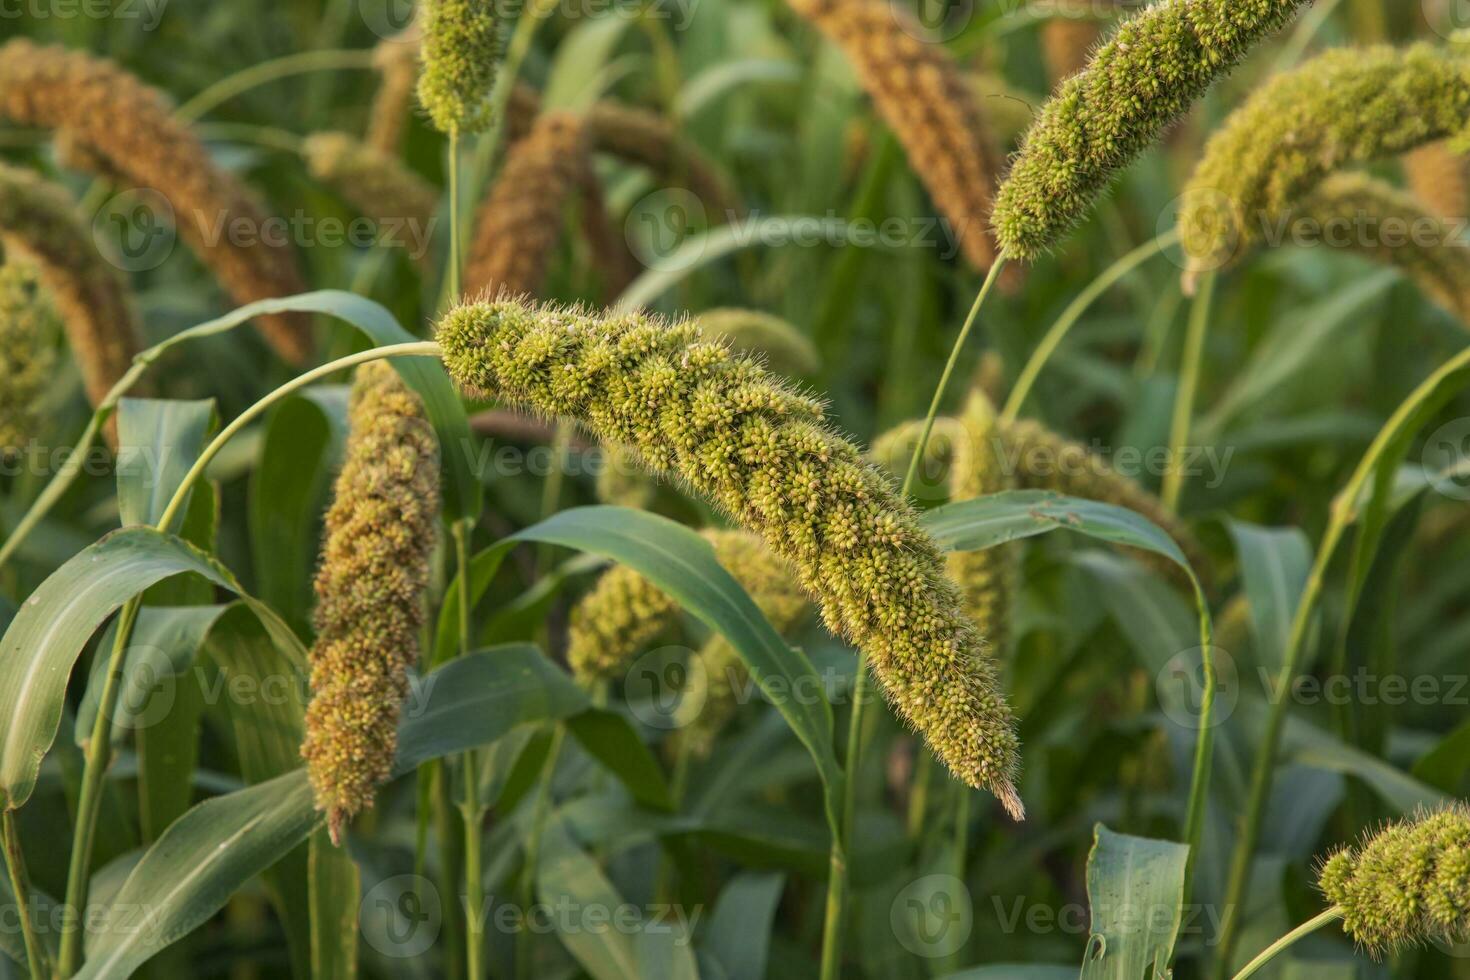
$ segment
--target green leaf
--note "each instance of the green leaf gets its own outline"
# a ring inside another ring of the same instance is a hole
[[[589,709],[568,720],[568,730],[589,753],[617,776],[641,805],[660,810],[673,810],[674,804],[660,765],[623,715],[599,709]]]
[[[1232,520],[1226,524],[1236,544],[1245,594],[1249,604],[1253,634],[1265,665],[1278,672],[1283,666],[1293,618],[1307,580],[1312,560],[1311,546],[1303,533],[1295,528],[1269,528]]]
[[[1193,577],[1193,572],[1176,542],[1165,532],[1133,510],[1100,502],[1070,497],[1048,491],[1007,491],[943,506],[924,513],[921,523],[942,549],[963,551],[980,550],[1063,528],[1115,544],[1133,547],[1160,554],[1177,564]]]
[[[240,887],[290,854],[321,826],[304,769],[296,768],[259,784],[198,804],[172,825],[146,853],[120,889],[109,916],[148,915],[140,929],[103,929],[88,936],[87,959],[79,978],[126,976],[130,971],[213,916]],[[484,651],[459,659],[430,675],[435,681],[416,684],[399,731],[399,754],[394,773],[407,773],[420,763],[499,737],[519,725],[538,723],[575,713],[585,705],[585,694],[533,647],[515,646]],[[317,882],[346,896],[341,881],[334,878]]]
[[[1076,980],[1076,970],[1071,967],[1035,965],[1005,964],[980,967],[946,975],[942,980]]]
[[[304,651],[292,631],[267,607],[247,595],[231,573],[217,561],[181,539],[144,527],[129,527],[112,533],[77,555],[52,574],[30,595],[0,641],[0,716],[8,719],[0,749],[0,800],[8,810],[23,806],[33,789],[42,758],[56,737],[71,668],[92,634],[122,603],[155,583],[184,572],[192,572],[238,594],[270,634],[274,643],[297,662],[304,662]]]
[[[1190,848],[1180,844],[1113,833],[1099,823],[1088,862],[1087,888],[1092,916],[1091,933],[1079,980],[1133,980],[1168,976],[1182,916],[1183,891]]]
[[[587,695],[537,648],[526,643],[491,648],[456,658],[413,683],[400,728],[394,775],[410,772],[424,762],[494,741],[520,725],[567,718],[588,708]]]
[[[729,880],[717,900],[702,949],[717,962],[728,980],[764,980],[775,915],[785,884],[785,876],[775,873],[741,872]]]
[[[1418,760],[1413,769],[1413,775],[1423,782],[1447,794],[1461,796],[1466,772],[1470,772],[1470,721],[1466,721],[1440,740],[1431,751]]]
[[[112,719],[112,740],[114,744],[122,743],[128,735],[161,720],[170,712],[178,678],[192,679],[188,674],[197,654],[215,624],[230,605],[176,607],[144,607],[139,611],[125,655],[123,678]],[[94,658],[93,670],[77,712],[73,741],[80,747],[84,746],[91,734],[105,677],[108,657],[104,655]],[[111,651],[115,622],[104,635],[98,650]]]
[[[202,451],[215,423],[214,400],[188,401],[141,399],[122,399],[118,406],[118,452],[116,466],[118,504],[122,525],[154,524],[161,518],[173,494]]]
[[[303,770],[296,770],[261,784],[199,804],[174,823],[144,855],[119,890],[100,928],[89,931],[84,965],[76,976],[81,980],[128,976],[150,957],[210,919],[245,881],[272,865],[302,842],[322,818],[313,808],[311,788]]]
[[[249,526],[258,592],[294,629],[306,630],[311,606],[311,580],[316,561],[319,523],[334,461],[338,458],[345,433],[348,388],[342,386],[325,386],[308,390],[276,407],[266,427],[258,465],[252,473],[249,490]]]
[[[833,745],[831,708],[825,699],[795,697],[792,692],[823,690],[818,677],[805,654],[786,645],[735,579],[719,564],[710,545],[695,532],[668,519],[641,511],[607,505],[569,509],[518,533],[508,540],[536,541],[604,555],[634,569],[712,629],[724,636],[741,656],[754,679],[812,756],[824,788],[824,798],[829,826],[839,827],[841,776]]]

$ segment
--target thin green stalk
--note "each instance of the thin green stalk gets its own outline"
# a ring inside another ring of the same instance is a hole
[[[1232,980],[1247,980],[1277,955],[1307,935],[1341,918],[1344,912],[1340,907],[1334,906],[1288,933],[1269,946],[1236,975]]]
[[[1183,479],[1183,462],[1194,410],[1215,283],[1215,273],[1207,273],[1201,277],[1191,310],[1182,357],[1180,376],[1171,422],[1168,467],[1163,479],[1161,499],[1168,511],[1177,513]]]
[[[46,952],[34,928],[29,901],[29,883],[23,852],[15,822],[14,810],[4,810],[3,815],[3,831],[5,859],[13,898],[16,904],[22,932],[29,973],[31,980],[42,980],[48,973]]]
[[[935,761],[931,753],[921,744],[916,748],[914,761],[915,771],[911,785],[908,803],[906,823],[908,835],[916,839],[920,833],[927,814],[929,792],[935,767]]]
[[[201,139],[246,143],[296,155],[302,155],[302,137],[281,128],[243,123],[210,123],[197,126],[196,131]]]
[[[448,155],[447,168],[450,251],[448,277],[448,289],[451,304],[459,302],[461,290],[461,237],[458,186],[459,158],[458,148],[459,134],[457,129],[452,129],[448,137]]]
[[[525,856],[519,895],[522,913],[527,915],[535,900],[535,881],[546,822],[549,817],[553,779],[566,732],[565,724],[558,722],[555,727],[552,740],[539,782],[532,820],[525,847]],[[533,932],[523,928],[516,935],[515,973],[517,980],[532,980]]]
[[[251,89],[270,82],[305,73],[346,69],[371,69],[373,65],[373,52],[369,49],[330,49],[296,53],[256,64],[233,74],[207,87],[179,107],[174,113],[174,118],[186,122],[193,122],[223,103]]]
[[[467,974],[470,980],[480,980],[484,975],[484,946],[483,923],[484,899],[481,836],[486,808],[478,796],[479,772],[474,751],[469,749],[462,755],[461,764],[463,798],[461,805],[464,827],[464,844],[466,911],[466,952]],[[466,589],[470,578],[470,565],[468,539],[471,523],[466,519],[455,522],[453,532],[459,580]],[[462,595],[458,611],[459,651],[461,656],[467,656],[471,647],[470,605],[467,595]]]
[[[1324,536],[1298,602],[1279,673],[1271,694],[1268,718],[1254,761],[1248,798],[1230,867],[1224,903],[1221,935],[1213,977],[1223,980],[1240,933],[1240,908],[1248,883],[1289,701],[1287,694],[1300,671],[1309,626],[1324,585],[1328,565],[1353,518],[1364,488],[1388,448],[1448,377],[1470,369],[1470,349],[1466,349],[1444,364],[1406,399],[1380,431],[1335,502]]]
[[[1192,893],[1193,873],[1200,849],[1207,812],[1213,761],[1214,715],[1217,681],[1212,642],[1212,627],[1207,599],[1197,580],[1191,574],[1200,620],[1200,645],[1203,677],[1198,731],[1184,829],[1184,843],[1189,847],[1182,891],[1187,903]]]
[[[953,347],[931,401],[922,432],[917,444],[903,483],[903,495],[907,496],[914,482],[923,453],[931,434],[934,423],[954,370],[981,308],[1008,261],[1006,255],[1001,255],[994,263],[978,293]]]
[[[120,689],[126,650],[141,604],[141,594],[127,601],[120,615],[91,734],[85,749],[85,761],[74,829],[64,907],[79,910],[85,908],[89,873],[103,778],[111,760],[110,727]],[[434,342],[416,342],[376,348],[341,358],[307,372],[268,393],[221,430],[186,473],[155,526],[158,531],[167,532],[188,498],[188,491],[230,439],[282,398],[324,377],[362,363],[395,356],[438,355],[439,347]],[[63,978],[70,977],[79,965],[83,927],[80,922],[62,935],[58,961],[58,974]]]
[[[843,786],[841,825],[832,846],[819,980],[836,980],[840,976],[847,901],[849,861],[854,832],[858,775],[861,763],[864,728],[863,719],[870,683],[866,654],[858,651]],[[928,440],[952,374],[984,302],[1008,261],[1003,254],[992,266],[957,337],[932,399],[922,433],[914,449],[901,492],[905,500],[909,496]]]
[[[1069,332],[1092,305],[1114,285],[1150,258],[1178,242],[1180,234],[1176,227],[1123,255],[1077,295],[1039,342],[1017,379],[1001,413],[1001,422],[1012,423],[1018,416],[1039,374]]]

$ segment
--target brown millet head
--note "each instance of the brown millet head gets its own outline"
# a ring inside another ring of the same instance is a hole
[[[720,223],[744,216],[745,210],[716,164],[679,135],[677,126],[656,112],[611,100],[601,100],[588,109],[585,118],[592,152],[605,154],[647,169],[661,184],[686,187],[703,206],[711,223]],[[540,101],[537,92],[527,84],[516,84],[512,90],[506,113],[507,130],[514,140],[529,133],[540,112]]]
[[[580,422],[603,441],[629,445],[655,473],[679,479],[763,539],[772,552],[789,562],[807,594],[817,603],[830,630],[861,647],[899,715],[923,733],[937,755],[968,785],[990,789],[1018,819],[1024,812],[1012,783],[1019,764],[1018,739],[996,666],[974,624],[965,616],[959,588],[945,575],[943,558],[889,480],[862,459],[861,449],[826,426],[821,405],[721,342],[705,340],[689,321],[672,324],[642,313],[598,313],[511,301],[466,303],[444,315],[435,331],[450,375],[465,393]]]
[[[475,216],[474,237],[464,266],[467,295],[525,294],[538,295],[563,232],[565,206],[582,181],[584,172],[589,166],[586,130],[579,116],[568,112],[552,112],[540,118],[526,137],[510,146],[503,168]]]
[[[379,83],[369,108],[365,143],[382,153],[396,157],[400,151],[404,129],[414,97],[420,68],[419,60],[422,31],[416,8],[414,20],[402,31],[379,42],[373,50],[373,64],[379,75]]]
[[[1041,47],[1049,78],[1054,86],[1081,71],[1088,63],[1102,35],[1102,22],[1089,15],[1088,5],[1079,3],[1055,3],[1053,7],[1053,16],[1041,26]]]
[[[266,214],[252,193],[233,175],[218,167],[196,137],[172,117],[163,96],[111,62],[81,52],[16,38],[0,46],[0,115],[18,124],[62,130],[91,158],[106,165],[106,177],[160,194],[169,204],[180,235],[240,305],[305,291],[290,244],[273,242]],[[259,317],[264,334],[282,357],[295,365],[305,361],[311,351],[309,317],[284,313]],[[249,240],[232,240],[231,228],[249,228]]]
[[[1350,251],[1400,270],[1429,297],[1459,318],[1462,324],[1470,329],[1470,249],[1460,237],[1459,221],[1429,212],[1416,196],[1361,173],[1349,172],[1331,175],[1298,203],[1293,216],[1321,230],[1329,245],[1345,241]]]
[[[309,170],[313,177],[336,190],[354,207],[377,224],[401,246],[419,253],[409,256],[420,263],[431,260],[427,244],[439,198],[437,190],[393,156],[387,155],[347,134],[338,132],[321,132],[307,137],[303,144],[303,151]]]
[[[321,561],[316,578],[316,641],[309,656],[311,697],[306,713],[306,734],[302,749],[318,809],[326,813],[332,840],[340,844],[342,826],[358,812],[371,806],[376,788],[391,772],[401,705],[408,691],[408,670],[419,657],[421,628],[440,500],[438,444],[420,400],[385,362],[374,362],[359,367],[351,396],[347,445],[326,521]]]
[[[1431,212],[1443,218],[1454,220],[1470,217],[1470,159],[1450,145],[1448,141],[1439,141],[1421,146],[1404,155],[1403,164],[1410,189]]]
[[[1001,161],[977,99],[958,64],[940,43],[921,40],[924,33],[916,21],[898,6],[876,0],[791,0],[792,8],[842,48],[877,109],[904,147],[909,160],[948,223],[971,267],[986,272],[998,257],[989,222]]]
[[[82,226],[75,214],[72,201],[63,189],[28,171],[0,164],[0,241],[6,249],[30,258],[38,267],[46,289],[60,313],[70,347],[80,369],[90,403],[96,407],[127,370],[143,345],[124,280],[117,269],[97,253],[90,231]]]

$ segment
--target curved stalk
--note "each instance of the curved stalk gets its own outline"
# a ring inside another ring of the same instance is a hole
[[[3,842],[6,865],[22,931],[29,975],[32,980],[43,980],[48,972],[46,952],[35,930],[29,900],[29,882],[13,810],[5,810],[3,814]]]
[[[1269,946],[1236,975],[1232,980],[1246,980],[1268,963],[1277,955],[1310,933],[1341,918],[1343,913],[1340,907],[1334,906],[1288,933]]]
[[[120,614],[96,715],[86,749],[81,789],[78,801],[66,886],[65,907],[80,910],[86,905],[88,880],[103,779],[111,760],[110,727],[125,664],[127,647],[141,604],[141,595],[129,599]],[[439,348],[434,342],[415,342],[377,348],[341,358],[307,372],[268,393],[229,424],[205,448],[180,483],[154,528],[166,533],[181,510],[193,484],[231,438],[283,397],[320,379],[358,364],[395,356],[437,355]],[[62,935],[58,959],[58,975],[63,978],[72,976],[80,962],[83,927],[80,920]]]
[[[1181,372],[1171,420],[1168,468],[1164,475],[1160,496],[1165,507],[1172,513],[1177,513],[1183,482],[1183,457],[1190,432],[1202,363],[1205,341],[1214,291],[1215,273],[1207,273],[1201,278],[1191,311],[1181,361]]]
[[[345,69],[371,69],[373,65],[373,52],[369,49],[329,49],[296,53],[256,64],[226,77],[204,89],[175,110],[174,117],[184,122],[193,122],[225,102],[258,86],[287,77],[318,71],[329,71]]]
[[[1328,565],[1354,516],[1365,485],[1376,469],[1380,459],[1405,425],[1450,375],[1470,369],[1470,348],[1455,356],[1421,384],[1398,408],[1380,431],[1335,502],[1326,531],[1306,581],[1291,626],[1281,668],[1273,688],[1267,723],[1254,761],[1248,798],[1229,871],[1218,956],[1213,976],[1223,980],[1239,935],[1241,918],[1239,912],[1249,880],[1249,874],[1269,794],[1277,750],[1283,732],[1289,699],[1285,695],[1300,671],[1309,626],[1324,585]]]
[[[1001,413],[1001,421],[1008,424],[1017,418],[1039,374],[1062,341],[1083,315],[1100,297],[1122,279],[1150,258],[1178,242],[1180,234],[1176,227],[1162,234],[1121,257],[1074,298],[1037,345],[1017,379]]]
[[[855,821],[857,776],[862,754],[864,709],[869,697],[870,682],[866,656],[859,651],[853,690],[846,760],[844,769],[842,821],[838,836],[832,843],[820,973],[821,980],[836,980],[840,975],[844,939],[848,884],[848,859],[850,855]],[[955,367],[984,302],[1008,261],[1003,254],[992,266],[959,332],[930,404],[922,433],[914,449],[901,492],[906,500],[911,492],[921,459]]]

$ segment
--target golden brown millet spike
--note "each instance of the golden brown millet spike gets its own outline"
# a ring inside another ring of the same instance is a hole
[[[591,151],[609,155],[648,169],[661,183],[684,186],[701,202],[711,223],[719,223],[743,216],[744,209],[716,165],[679,134],[675,125],[659,114],[611,100],[604,100],[594,104],[585,115]],[[513,139],[528,134],[539,112],[539,96],[528,86],[519,83],[513,88],[507,110],[507,128]]]
[[[373,64],[379,76],[379,83],[369,109],[365,142],[380,152],[394,157],[400,152],[403,134],[417,84],[422,30],[417,16],[404,30],[379,42],[373,51]]]
[[[543,115],[526,138],[514,143],[507,154],[503,168],[480,207],[474,223],[474,236],[465,265],[466,295],[538,295],[563,231],[565,205],[581,183],[583,173],[589,165],[586,131],[581,119],[573,113],[556,112]]]
[[[435,331],[450,375],[466,394],[581,422],[602,441],[629,445],[654,472],[679,479],[762,538],[770,549],[791,564],[805,591],[816,601],[830,630],[861,647],[899,716],[916,727],[959,779],[994,792],[1013,816],[1023,815],[1013,782],[1019,763],[1019,743],[993,658],[975,626],[965,615],[959,589],[946,575],[942,557],[890,480],[862,459],[860,448],[827,427],[821,405],[722,343],[708,341],[688,322],[672,324],[642,313],[598,313],[512,301],[465,304],[444,315]]]
[[[582,236],[587,246],[591,263],[600,280],[603,297],[610,303],[614,302],[637,276],[637,263],[622,229],[615,224],[609,214],[601,182],[593,167],[589,165],[579,169],[578,188],[578,218]]]
[[[995,185],[1002,163],[976,97],[960,68],[941,44],[924,40],[919,23],[902,7],[877,0],[791,0],[792,7],[843,50],[877,109],[903,145],[911,165],[928,190],[971,266],[985,272],[996,260],[997,250],[989,225]]]
[[[303,750],[318,809],[326,813],[332,840],[340,844],[342,826],[360,811],[372,805],[375,788],[389,776],[395,752],[397,723],[408,688],[408,672],[419,656],[419,640],[439,508],[438,443],[419,399],[385,362],[373,362],[359,368],[352,392],[344,461],[326,519],[321,561],[315,581],[317,638],[310,655],[310,697]]]
[[[1343,848],[1325,862],[1319,873],[1319,888],[1340,913],[1344,931],[1377,959],[1408,947],[1434,942],[1457,944],[1470,937],[1470,809],[1458,801],[1386,826],[1354,845]]]
[[[421,264],[432,259],[428,246],[439,195],[434,187],[399,161],[398,157],[385,154],[345,133],[324,132],[311,135],[303,142],[303,151],[309,170],[313,177],[336,190],[356,209],[375,222],[392,243],[410,251],[410,257]]]
[[[954,502],[976,499],[1014,488],[1014,481],[1006,466],[1000,441],[996,411],[986,394],[978,388],[973,388],[956,420],[958,424],[950,482],[950,500]],[[996,651],[1003,654],[1008,644],[1010,602],[1016,586],[1018,551],[1014,545],[1006,544],[982,550],[954,552],[949,559],[949,570],[966,597],[969,615],[980,627]]]
[[[80,369],[89,400],[95,408],[129,368],[143,346],[126,285],[118,269],[97,253],[90,230],[83,227],[74,212],[72,199],[61,188],[28,171],[0,164],[0,239],[7,251],[27,256],[37,265],[47,291],[59,310],[70,347]]]
[[[1202,583],[1207,582],[1208,566],[1203,550],[1191,530],[1165,507],[1158,497],[1129,477],[1119,472],[1105,459],[1085,446],[1056,434],[1034,420],[1021,420],[998,426],[1007,469],[1011,469],[1017,488],[1049,490],[1069,496],[1098,501],[1133,510],[1162,529],[1174,539]],[[1187,586],[1187,578],[1175,563],[1152,552],[1139,552],[1139,558],[1165,576]]]
[[[40,46],[20,37],[0,46],[0,115],[18,124],[64,130],[96,160],[105,162],[107,176],[138,188],[154,190],[169,202],[180,236],[217,276],[237,303],[243,304],[305,291],[290,243],[281,241],[256,198],[236,177],[217,166],[197,138],[172,117],[162,95],[110,61],[55,46]],[[294,364],[304,362],[311,352],[309,317],[283,312],[259,317],[263,332],[283,358]],[[248,238],[237,237],[243,227]]]
[[[1465,154],[1452,148],[1447,141],[1438,141],[1417,148],[1404,155],[1403,162],[1410,189],[1430,211],[1446,219],[1463,219],[1470,216],[1470,161]]]
[[[36,434],[40,400],[52,382],[55,359],[55,343],[60,331],[60,316],[42,282],[39,269],[33,264],[15,255],[7,255],[0,263],[0,378],[0,458],[25,445]]]

